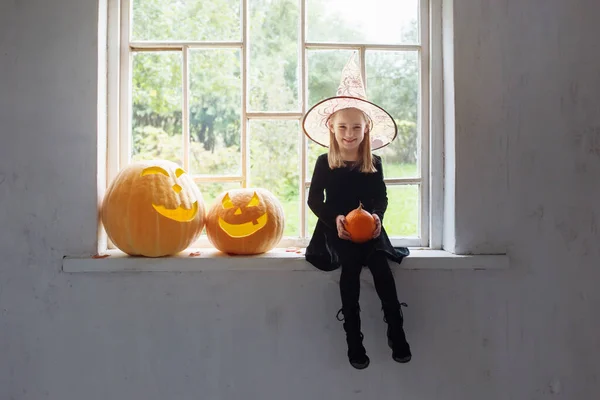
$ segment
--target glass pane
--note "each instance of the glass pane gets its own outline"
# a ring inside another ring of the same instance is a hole
[[[132,78],[132,157],[133,161],[147,159],[166,159],[182,165],[183,151],[181,118],[182,114],[182,53],[160,52],[133,53]]]
[[[389,236],[404,237],[417,237],[420,231],[419,227],[420,189],[420,185],[396,185],[387,187],[388,207],[384,216],[384,220],[383,224]]]
[[[249,61],[249,108],[253,111],[298,111],[300,107],[298,99],[298,35],[299,13],[297,0],[258,0],[249,2],[250,10]]]
[[[388,207],[384,216],[384,226],[389,237],[417,237],[419,234],[419,185],[396,185],[387,187]],[[307,205],[307,235],[309,239],[312,235],[317,221],[317,218]],[[307,196],[305,203],[308,199]]]
[[[241,182],[201,182],[197,184],[202,194],[206,210],[208,211],[212,206],[214,202],[216,197],[223,192],[228,190],[241,188]],[[201,234],[206,235],[206,230]]]
[[[322,146],[317,144],[311,140],[307,138],[307,162],[306,166],[307,168],[306,181],[310,183],[314,169],[317,158],[322,154],[326,154],[328,151],[328,149]]]
[[[132,31],[132,39],[136,41],[234,41],[241,40],[240,5],[240,0],[183,1],[179,0],[133,0]]]
[[[419,89],[419,61],[417,52],[373,51],[366,51],[367,96],[369,100],[379,105],[388,111],[395,120],[398,127],[398,134],[395,140],[389,145],[374,152],[383,158],[384,176],[388,178],[419,177],[419,163],[418,116],[420,96]]]
[[[299,121],[271,121],[255,120],[250,122],[249,134],[250,152],[250,158],[249,187],[261,187],[269,190],[276,196],[283,206],[285,214],[285,225],[284,236],[299,236],[300,207],[299,200],[299,175],[300,171],[299,150]]]
[[[308,104],[309,108],[318,102],[327,98],[335,96],[341,80],[342,70],[355,51],[351,50],[310,50],[307,55],[308,69]]]
[[[194,174],[209,175],[241,175],[241,94],[240,49],[224,49],[210,50],[191,50],[189,58],[190,78],[190,98],[189,102],[190,112],[190,172]]]
[[[385,44],[414,43],[418,42],[418,8],[419,0],[372,0],[368,1],[360,0],[307,0],[307,37],[309,42],[376,43]]]

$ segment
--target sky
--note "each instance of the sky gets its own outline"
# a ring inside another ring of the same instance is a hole
[[[398,31],[398,25],[403,24],[408,20],[417,18],[417,9],[419,0],[323,0],[322,7],[326,8],[333,13],[339,13],[343,15],[345,20],[360,24],[363,28],[363,32],[373,41],[381,41],[376,38],[388,38],[396,36]]]

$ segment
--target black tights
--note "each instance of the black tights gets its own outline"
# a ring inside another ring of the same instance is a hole
[[[395,280],[384,252],[373,252],[366,261],[366,263],[372,274],[376,291],[380,299],[384,309],[395,309],[399,308],[399,303],[395,284]],[[358,309],[360,290],[360,274],[363,266],[360,259],[356,260],[347,259],[343,261],[340,282],[340,291],[342,303],[342,308],[347,311],[353,311]]]

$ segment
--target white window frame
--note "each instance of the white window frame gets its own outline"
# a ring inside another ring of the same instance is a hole
[[[443,113],[442,72],[442,0],[420,0],[419,15],[419,43],[414,45],[348,44],[306,42],[305,0],[298,0],[300,14],[299,33],[299,55],[300,71],[299,80],[300,112],[251,112],[247,110],[248,76],[248,4],[249,0],[241,0],[241,20],[242,40],[229,42],[166,41],[148,42],[130,42],[131,29],[130,18],[132,0],[108,0],[107,147],[107,183],[112,182],[121,167],[130,163],[131,145],[131,86],[132,54],[136,51],[181,51],[183,60],[182,76],[183,88],[182,132],[184,169],[189,172],[189,146],[190,142],[188,97],[188,55],[190,49],[203,48],[240,48],[242,57],[241,164],[241,176],[210,176],[194,177],[196,182],[241,182],[241,187],[246,187],[249,168],[247,134],[249,121],[255,119],[280,119],[301,121],[302,117],[309,107],[307,103],[307,53],[309,49],[353,49],[358,51],[362,71],[365,78],[365,51],[370,50],[399,50],[418,51],[420,65],[420,104],[418,115],[420,178],[384,178],[388,187],[393,185],[420,184],[419,230],[421,237],[411,238],[390,237],[392,245],[436,249],[442,249],[443,215]],[[300,226],[302,238],[284,237],[278,247],[305,247],[309,242],[311,232],[307,232],[306,219],[308,209],[306,199],[310,182],[307,173],[307,137],[299,132],[301,169],[300,180],[300,199],[304,199],[300,208]],[[192,247],[213,247],[203,235]],[[115,248],[109,241],[108,248]]]

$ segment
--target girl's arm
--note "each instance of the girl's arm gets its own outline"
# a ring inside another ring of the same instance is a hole
[[[316,216],[328,227],[334,230],[336,229],[336,216],[324,201],[324,192],[327,180],[327,174],[329,171],[329,167],[326,156],[324,157],[319,157],[316,162],[310,186],[307,204]]]
[[[377,171],[374,174],[374,198],[373,213],[378,215],[381,221],[383,221],[385,211],[386,211],[388,203],[387,192],[386,186],[384,180],[382,164],[380,157],[374,155],[375,163],[375,167]]]

